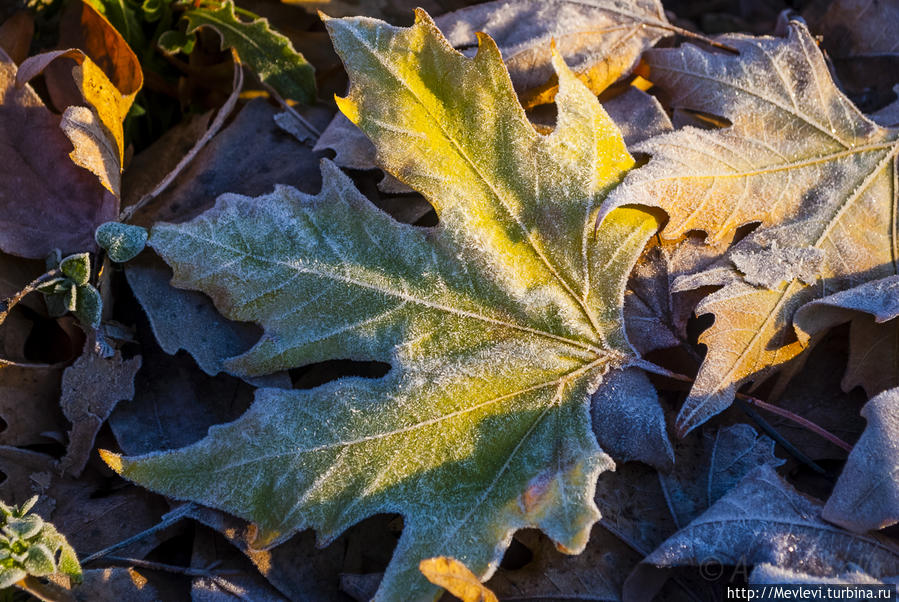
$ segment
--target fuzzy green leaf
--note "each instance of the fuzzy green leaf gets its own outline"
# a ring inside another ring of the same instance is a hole
[[[295,51],[289,39],[270,28],[267,19],[259,18],[249,22],[239,19],[235,14],[235,8],[232,0],[227,0],[218,8],[194,8],[185,12],[184,16],[188,21],[186,33],[190,34],[203,25],[216,29],[222,39],[221,48],[234,48],[242,62],[246,63],[264,82],[270,85],[283,97],[308,104],[315,100],[315,88],[314,69],[301,54]]]
[[[443,554],[460,560],[482,580],[494,571],[517,528],[538,527],[569,552],[581,551],[599,514],[593,500],[597,474],[613,466],[590,430],[589,398],[609,370],[629,366],[636,358],[622,327],[623,288],[629,271],[658,222],[650,214],[626,207],[615,212],[594,232],[599,203],[633,164],[617,129],[592,94],[555,56],[560,82],[558,126],[550,136],[538,135],[521,109],[495,43],[484,35],[476,58],[467,59],[448,45],[427,15],[420,11],[412,28],[396,28],[379,21],[358,18],[327,22],[332,38],[351,75],[351,92],[340,108],[371,137],[387,170],[429,198],[441,220],[432,230],[400,224],[368,202],[332,163],[323,161],[323,191],[313,197],[284,186],[258,199],[223,194],[214,208],[188,223],[155,225],[148,242],[174,268],[174,285],[206,292],[227,318],[258,322],[266,331],[255,347],[225,364],[234,374],[257,375],[333,358],[390,361],[391,371],[381,379],[343,378],[312,390],[259,389],[253,405],[237,422],[213,427],[205,439],[181,450],[126,459],[104,452],[104,459],[125,477],[172,497],[195,500],[254,521],[259,527],[256,545],[276,544],[300,529],[314,527],[325,544],[351,525],[377,512],[401,512],[406,526],[376,599],[431,600],[440,592],[418,572],[419,561]]]
[[[139,254],[145,247],[148,237],[147,229],[141,227],[117,222],[106,222],[98,227],[95,233],[95,240],[108,253],[111,260],[120,263],[129,261]]]
[[[59,266],[62,273],[73,281],[77,285],[86,285],[90,277],[91,265],[89,253],[79,253],[67,257],[61,260]]]

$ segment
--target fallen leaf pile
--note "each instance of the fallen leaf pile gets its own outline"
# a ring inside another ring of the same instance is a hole
[[[689,3],[651,0],[429,0],[423,3],[289,0],[51,0],[0,10],[0,460],[3,516],[0,583],[43,599],[462,600],[719,600],[734,586],[790,583],[896,585],[899,569],[899,183],[899,47],[887,31],[899,22],[895,6],[862,0]]]

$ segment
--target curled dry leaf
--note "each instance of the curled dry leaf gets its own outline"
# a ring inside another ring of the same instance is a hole
[[[327,22],[353,81],[351,95],[338,103],[376,143],[383,165],[434,203],[441,221],[430,231],[403,225],[373,207],[331,163],[323,162],[323,189],[315,198],[286,187],[257,199],[224,194],[213,209],[185,225],[155,225],[149,244],[174,267],[176,285],[207,291],[227,318],[260,322],[266,332],[252,350],[225,363],[227,369],[247,376],[338,357],[390,361],[393,370],[381,379],[343,378],[309,391],[260,389],[251,408],[238,421],[211,429],[209,438],[183,450],[126,459],[106,453],[106,460],[124,476],[158,491],[212,505],[258,523],[257,546],[274,544],[311,525],[324,544],[367,515],[387,511],[403,513],[406,526],[377,598],[429,599],[437,592],[418,572],[418,562],[442,552],[460,559],[483,579],[493,572],[515,529],[538,526],[569,552],[581,551],[598,514],[592,498],[597,474],[613,465],[590,430],[587,401],[609,369],[621,367],[636,358],[623,333],[621,306],[626,276],[658,222],[651,215],[630,208],[617,212],[594,234],[593,220],[602,197],[632,164],[619,133],[594,96],[556,57],[561,83],[558,125],[550,136],[538,136],[519,105],[495,44],[486,35],[474,60],[459,55],[446,42],[426,14],[418,12],[416,25],[406,30],[363,18]]]
[[[686,527],[667,540],[643,561],[628,578],[624,587],[624,600],[650,600],[667,578],[666,568],[714,563],[732,566],[743,566],[767,563],[786,569],[796,570],[820,577],[833,577],[858,568],[876,578],[899,574],[899,553],[893,544],[875,537],[858,535],[838,528],[821,519],[821,504],[801,495],[767,464],[754,469],[734,488]]]
[[[142,69],[136,56],[122,37],[103,16],[88,4],[79,0],[69,4],[64,11],[60,26],[60,43],[66,49],[48,52],[31,57],[22,63],[16,82],[21,85],[46,70],[48,86],[57,108],[64,109],[60,126],[75,147],[69,157],[77,164],[97,175],[104,187],[119,197],[124,157],[124,137],[123,122],[143,82]],[[70,89],[72,80],[76,86],[74,91]]]
[[[481,583],[477,576],[472,573],[464,564],[454,558],[444,557],[435,557],[422,560],[419,564],[419,568],[424,576],[432,583],[444,588],[462,602],[498,602],[496,595]]]
[[[880,529],[899,522],[899,419],[899,388],[883,392],[869,401],[862,410],[862,414],[868,421],[862,436],[853,448],[834,489],[821,515],[827,520],[856,532]]]
[[[824,291],[834,292],[895,273],[895,176],[899,131],[879,127],[860,113],[832,82],[820,52],[804,24],[792,22],[786,38],[728,36],[721,39],[740,50],[740,55],[713,54],[687,44],[682,48],[647,52],[652,78],[669,97],[672,106],[726,117],[733,125],[712,131],[687,128],[646,141],[635,148],[653,156],[646,166],[633,172],[611,196],[603,211],[625,204],[644,204],[664,209],[671,217],[661,237],[676,240],[691,230],[705,230],[711,244],[726,242],[740,226],[759,221],[761,225],[730,253],[744,253],[742,264],[751,275],[749,281],[735,268],[713,270],[692,279],[693,286],[724,285],[701,302],[696,313],[714,313],[716,322],[699,339],[709,350],[676,423],[681,434],[692,429],[731,404],[736,388],[750,380],[758,381],[797,355],[807,345],[797,340],[791,322],[795,310]],[[751,283],[768,268],[778,271],[778,278],[798,274],[810,279],[803,257],[824,253],[812,287],[798,277],[771,287]],[[777,269],[758,250],[772,250],[777,243],[776,263],[789,269]]]
[[[59,127],[60,119],[49,111],[29,85],[16,86],[17,67],[0,49],[0,175],[0,249],[7,253],[28,258],[44,258],[56,247],[64,253],[84,251],[95,248],[92,231],[101,223],[114,219],[117,213],[117,199],[103,187],[91,173],[73,163],[67,156],[72,146]]]
[[[862,386],[870,397],[888,389],[899,386],[899,318],[899,275],[878,279],[809,303],[798,310],[794,317],[794,323],[800,340],[808,340],[840,323],[850,321],[850,353],[847,369],[841,386],[846,392],[857,386]]]

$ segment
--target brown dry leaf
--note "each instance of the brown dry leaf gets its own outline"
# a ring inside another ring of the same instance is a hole
[[[885,98],[889,98],[892,86],[899,82],[899,38],[894,34],[899,24],[899,6],[895,2],[879,0],[836,0],[828,4],[827,10],[819,20],[812,15],[810,22],[813,31],[822,36],[822,43],[833,63],[838,77],[848,94],[867,110],[869,105],[880,106]]]
[[[144,79],[138,59],[120,34],[91,6],[78,0],[69,4],[64,11],[60,26],[60,45],[66,48],[33,56],[22,63],[16,82],[21,85],[46,70],[46,81],[54,102],[63,112],[61,127],[75,146],[70,156],[75,163],[93,172],[108,190],[120,197],[121,174],[124,158],[124,139],[123,122]],[[74,81],[77,94],[73,94],[69,81]]]
[[[106,421],[118,402],[131,399],[134,394],[134,378],[141,365],[140,355],[124,361],[120,352],[116,351],[112,357],[106,358],[95,352],[93,341],[89,338],[80,357],[63,373],[59,403],[67,419],[72,423],[66,455],[60,460],[60,471],[79,476],[90,458],[97,432]]]
[[[22,10],[13,14],[0,25],[0,48],[17,64],[21,64],[27,57],[34,31],[34,18],[28,11]]]
[[[668,578],[667,567],[717,564],[742,567],[767,562],[782,568],[804,571],[815,576],[832,577],[858,568],[876,578],[899,574],[899,550],[890,542],[875,537],[857,535],[832,526],[821,519],[821,504],[801,495],[767,464],[748,473],[739,484],[704,513],[657,548],[628,577],[624,587],[624,600],[649,600]]]
[[[571,69],[597,94],[634,68],[642,52],[674,29],[668,21],[659,0],[591,0],[587,1],[557,0],[496,0],[466,8],[437,18],[436,23],[453,46],[462,50],[474,50],[477,45],[476,32],[485,32],[497,42],[514,85],[526,108],[553,101],[558,85],[550,61],[553,42]]]
[[[108,475],[89,465],[79,479],[59,476],[59,463],[48,455],[20,448],[0,446],[0,471],[6,478],[0,485],[0,498],[9,503],[20,504],[36,494],[41,496],[34,510],[45,519],[52,522],[82,557],[119,542],[156,524],[167,509],[166,503],[158,496],[148,495],[146,491],[132,486],[110,488]],[[141,557],[159,544],[170,532],[163,532],[134,543],[121,550],[122,554]]]
[[[10,363],[0,360],[0,418],[6,426],[0,432],[0,445],[20,446],[46,443],[50,441],[44,433],[57,433],[61,435],[65,428],[65,423],[58,406],[60,383],[65,364],[49,365],[23,364]]]
[[[822,512],[823,518],[857,533],[880,529],[899,522],[899,438],[899,388],[894,388],[879,394],[866,404],[861,413],[869,421],[861,437],[852,450],[836,485]]]
[[[180,222],[192,218],[212,206],[219,195],[228,192],[246,195],[258,195],[271,192],[275,183],[291,185],[307,192],[317,191],[321,184],[318,155],[278,127],[273,118],[279,112],[262,99],[255,99],[245,105],[230,124],[215,136],[176,178],[169,187],[145,207],[136,213],[132,222],[138,225],[148,226],[158,221]]]
[[[53,248],[60,248],[64,254],[96,249],[92,234],[97,225],[115,218],[118,206],[116,197],[105,190],[91,173],[73,164],[67,155],[72,148],[70,142],[59,128],[60,118],[50,112],[29,85],[16,86],[17,67],[0,49],[0,215],[0,250],[22,257],[43,259]]]
[[[870,397],[888,389],[899,386],[899,318],[899,275],[878,279],[809,303],[798,310],[793,319],[800,340],[806,340],[843,322],[850,322],[850,352],[847,370],[842,382],[843,391],[848,391],[860,385]]]
[[[442,557],[436,557],[422,560],[419,564],[419,569],[431,583],[444,588],[451,594],[464,602],[498,602],[496,595],[480,582],[479,578],[475,575],[462,563],[454,558]]]
[[[680,433],[687,432],[730,405],[737,387],[751,380],[757,382],[789,361],[808,345],[797,340],[791,323],[794,311],[823,292],[834,292],[895,273],[895,174],[899,132],[879,127],[859,112],[831,81],[823,57],[805,26],[793,21],[787,38],[721,37],[741,51],[739,56],[709,53],[692,46],[646,53],[653,79],[671,99],[672,106],[726,117],[733,125],[712,131],[687,128],[651,139],[635,148],[653,156],[647,165],[632,172],[612,194],[603,211],[625,204],[642,204],[663,208],[671,217],[661,237],[676,240],[691,230],[705,230],[710,243],[722,245],[740,226],[759,221],[762,226],[740,242],[728,255],[729,264],[675,282],[674,291],[715,285],[725,287],[704,298],[695,312],[715,314],[715,323],[699,338],[709,351],[676,423]]]

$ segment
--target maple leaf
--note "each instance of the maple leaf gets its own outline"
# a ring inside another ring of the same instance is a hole
[[[791,321],[795,310],[814,298],[897,273],[896,188],[894,184],[899,131],[880,127],[868,119],[836,88],[812,36],[803,24],[792,21],[787,38],[727,36],[720,39],[739,50],[740,56],[710,53],[689,45],[679,49],[649,51],[647,58],[653,78],[670,96],[673,107],[726,117],[733,125],[712,132],[688,127],[650,140],[635,148],[653,156],[646,166],[632,173],[610,198],[604,212],[621,205],[636,203],[663,208],[671,217],[661,237],[675,239],[692,230],[704,230],[712,244],[729,239],[740,226],[759,221],[762,226],[735,246],[722,264],[675,283],[673,291],[723,284],[696,307],[696,314],[713,313],[716,321],[699,339],[709,350],[677,421],[678,430],[684,434],[730,405],[737,387],[750,380],[758,381],[793,358],[810,343],[797,340]]]
[[[185,224],[156,224],[148,241],[174,269],[174,285],[206,292],[226,318],[258,322],[266,331],[254,348],[224,364],[237,375],[261,374],[328,359],[390,360],[392,370],[381,379],[343,378],[311,390],[260,389],[250,409],[234,423],[213,427],[206,439],[181,450],[127,459],[105,452],[106,461],[125,477],[172,497],[192,499],[256,522],[256,546],[274,545],[304,527],[315,527],[322,545],[368,515],[392,511],[404,514],[405,529],[379,590],[378,599],[431,599],[438,591],[418,572],[419,561],[440,555],[456,557],[483,580],[494,571],[515,530],[538,526],[568,552],[581,551],[599,514],[593,499],[597,475],[613,466],[590,429],[589,398],[607,371],[636,363],[622,325],[623,291],[627,275],[658,222],[650,214],[634,209],[618,210],[593,232],[600,201],[633,163],[616,128],[591,92],[555,57],[560,82],[558,124],[552,135],[539,135],[525,117],[493,40],[482,35],[478,55],[471,60],[452,50],[425,12],[418,10],[413,28],[398,28],[370,19],[328,20],[329,32],[351,75],[351,92],[338,105],[375,143],[382,166],[433,202],[441,221],[433,230],[400,224],[368,202],[332,162],[322,162],[323,190],[314,197],[284,186],[256,199],[224,194],[213,209]]]

